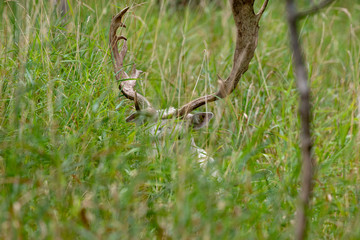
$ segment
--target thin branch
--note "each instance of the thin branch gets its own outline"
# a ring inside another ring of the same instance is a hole
[[[258,22],[261,18],[261,17],[265,10],[268,4],[269,0],[265,0],[262,6],[259,11],[256,15],[258,16]]]
[[[297,18],[297,12],[294,0],[286,0],[286,8],[288,20],[291,48],[293,55],[293,62],[297,85],[300,96],[299,111],[301,122],[301,136],[302,166],[302,176],[300,198],[299,204],[296,215],[296,226],[295,224],[296,232],[295,239],[302,240],[306,238],[307,230],[307,210],[308,210],[311,198],[313,185],[313,168],[315,164],[312,154],[311,125],[311,115],[310,92],[310,88],[308,84],[308,75],[304,59],[299,35],[297,27],[297,22],[300,18]]]
[[[324,0],[318,4],[315,5],[310,8],[310,9],[298,12],[295,17],[298,19],[301,19],[307,16],[309,16],[315,14],[335,1],[336,0]]]
[[[308,224],[307,215],[312,195],[313,185],[313,176],[316,165],[312,152],[313,145],[311,137],[311,118],[310,87],[308,83],[308,75],[301,45],[300,38],[297,27],[297,22],[306,16],[317,13],[321,9],[327,6],[335,0],[324,0],[319,4],[308,10],[300,12],[297,12],[296,6],[294,0],[286,0],[287,21],[288,20],[291,48],[293,55],[293,62],[297,85],[300,96],[299,111],[301,122],[301,144],[302,160],[301,183],[301,189],[299,203],[297,210],[295,229],[296,227],[295,239],[300,240],[306,239],[307,233],[307,228]]]

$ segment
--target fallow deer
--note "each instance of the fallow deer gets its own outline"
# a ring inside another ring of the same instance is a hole
[[[259,21],[267,6],[269,0],[265,0],[257,15],[254,11],[254,0],[231,0],[230,2],[237,31],[236,38],[236,43],[232,69],[229,76],[225,80],[219,79],[219,85],[218,89],[215,93],[198,98],[189,102],[178,109],[171,107],[164,110],[156,110],[145,97],[135,91],[136,82],[142,72],[136,69],[134,65],[130,75],[124,71],[124,59],[128,49],[127,44],[127,37],[120,35],[119,37],[116,33],[119,27],[127,27],[121,20],[130,7],[127,7],[112,18],[110,29],[110,47],[112,52],[115,76],[120,83],[119,87],[123,95],[127,98],[134,101],[136,112],[130,115],[126,120],[128,122],[134,122],[142,124],[145,122],[150,122],[155,123],[149,132],[156,137],[165,137],[169,132],[178,131],[185,131],[189,128],[198,129],[206,125],[213,116],[213,113],[209,112],[196,113],[192,114],[191,112],[203,105],[224,98],[233,92],[237,85],[242,75],[247,71],[249,64],[253,57],[257,45],[259,25]],[[196,146],[192,137],[191,144],[192,149],[197,155],[200,166],[204,167],[209,162],[213,161],[204,150]],[[173,117],[181,120],[172,127],[167,124]],[[118,49],[118,42],[122,40],[124,42],[120,51]]]

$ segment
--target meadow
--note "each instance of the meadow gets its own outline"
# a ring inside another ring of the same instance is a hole
[[[122,96],[114,76],[108,40],[111,17],[128,5],[131,9],[125,20],[127,27],[121,32],[128,37],[129,52],[125,60],[128,71],[134,62],[144,73],[137,86],[138,92],[143,94],[158,108],[177,107],[197,97],[217,90],[217,75],[225,78],[231,70],[235,36],[235,28],[230,7],[227,1],[177,9],[168,2],[121,0],[70,0],[69,12],[62,17],[49,2],[40,0],[22,1],[0,1],[0,126],[0,239],[291,239],[294,235],[296,210],[300,185],[301,154],[299,143],[298,95],[291,62],[284,1],[272,0],[261,20],[258,45],[254,58],[235,91],[226,99],[202,107],[199,111],[211,111],[216,115],[205,129],[185,135],[185,142],[175,138],[165,139],[154,154],[154,139],[143,131],[145,127],[124,122],[134,110],[134,104]],[[314,156],[317,162],[314,191],[309,214],[309,239],[360,239],[360,95],[360,1],[340,0],[319,13],[300,22],[300,29],[312,91]],[[189,136],[194,136],[196,144],[207,151],[216,161],[209,167],[219,172],[221,180],[211,176],[211,171],[203,170],[189,151]],[[300,1],[300,7],[306,7],[309,1]],[[263,2],[257,0],[256,10]],[[174,142],[179,146],[171,151]]]

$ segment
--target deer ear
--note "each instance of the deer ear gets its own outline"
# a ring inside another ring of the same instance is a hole
[[[193,128],[194,129],[199,129],[207,125],[211,118],[213,118],[214,114],[210,112],[204,112],[200,113],[196,113],[191,116],[190,124]]]
[[[126,122],[133,122],[137,125],[139,126],[144,124],[149,121],[150,117],[140,111],[136,111],[136,112],[132,114],[128,117],[126,118]]]
[[[126,122],[133,122],[137,124],[137,125],[139,124],[141,125],[145,123],[146,122],[152,121],[156,120],[157,116],[156,113],[157,112],[152,109],[147,109],[149,110],[145,110],[137,111],[126,118]]]
[[[140,112],[136,112],[130,115],[130,116],[126,118],[126,122],[136,122],[140,114]]]

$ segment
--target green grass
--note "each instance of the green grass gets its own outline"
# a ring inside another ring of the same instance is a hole
[[[218,181],[201,169],[187,150],[190,142],[180,141],[176,152],[169,150],[173,139],[167,139],[154,156],[151,137],[143,133],[144,128],[125,123],[125,119],[133,110],[133,103],[121,96],[113,72],[113,67],[108,46],[108,33],[111,17],[127,5],[134,6],[126,18],[127,29],[122,31],[129,39],[128,69],[134,61],[140,69],[146,72],[136,88],[158,107],[178,106],[217,88],[217,73],[224,78],[230,72],[234,47],[235,29],[228,4],[209,5],[202,9],[193,7],[178,11],[165,5],[161,8],[152,0],[136,6],[132,1],[98,0],[80,2],[70,1],[72,5],[66,20],[59,17],[47,1],[29,1],[1,1],[0,8],[0,157],[0,239],[159,239],[167,237],[177,239],[290,239],[294,237],[294,221],[300,180],[299,120],[297,112],[298,96],[291,64],[283,1],[273,0],[262,19],[258,46],[254,59],[235,92],[230,97],[207,106],[216,115],[206,129],[192,134],[197,144],[208,151],[215,160],[214,166],[220,173],[223,181]],[[301,22],[301,31],[312,87],[314,152],[318,165],[311,211],[309,215],[309,239],[359,239],[360,163],[359,98],[360,60],[360,5],[358,1],[342,0],[318,14]]]

